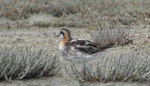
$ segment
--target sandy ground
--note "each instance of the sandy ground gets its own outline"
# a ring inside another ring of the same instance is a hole
[[[43,79],[43,77],[38,79],[22,80],[13,80],[10,82],[9,83],[4,81],[2,82],[0,82],[0,86],[150,86],[150,83],[145,83],[131,82],[125,83],[127,82],[121,82],[113,83],[115,82],[103,83],[83,83],[81,84],[77,81],[69,78],[55,77],[44,77]]]
[[[31,46],[39,46],[44,48],[48,48],[50,53],[52,53],[59,54],[58,50],[58,46],[59,40],[60,39],[53,37],[58,34],[61,28],[51,28],[53,27],[43,28],[33,27],[30,29],[23,28],[19,29],[4,29],[0,30],[0,46],[26,46],[24,45]],[[65,77],[56,76],[54,77],[43,77],[38,79],[20,80],[12,80],[10,83],[3,81],[0,82],[0,86],[150,86],[150,84],[148,83],[139,83],[135,82],[131,83],[130,82],[126,83],[125,82],[113,83],[114,82],[106,83],[82,83],[82,85],[76,80],[71,78]],[[132,46],[131,44],[126,46],[121,47],[117,47],[113,48],[113,52],[119,51],[121,50],[125,52],[128,51],[146,52],[146,53],[150,54],[150,26],[146,26],[141,25],[141,26],[132,27],[131,30],[131,34],[133,41],[134,39]],[[79,29],[73,28],[69,28],[72,34],[73,38],[77,38],[84,39],[93,40],[91,35],[96,31],[92,30]]]
[[[131,82],[127,82],[129,83],[125,82],[121,82],[113,83],[115,82],[103,83],[83,83],[81,84],[77,81],[69,78],[55,77],[43,77],[38,79],[22,80],[13,80],[10,82],[9,83],[4,81],[2,82],[0,82],[0,86],[150,86],[150,83],[145,83]]]

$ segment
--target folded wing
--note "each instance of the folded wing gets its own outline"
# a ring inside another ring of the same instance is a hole
[[[106,49],[111,47],[114,46],[114,43],[111,43],[104,46],[100,46],[99,44],[86,40],[74,40],[70,42],[69,45],[74,47],[76,49],[82,52],[89,54],[93,54],[98,52],[103,51]]]
[[[92,54],[97,52],[100,51],[100,47],[99,44],[92,42],[91,42],[87,40],[73,40],[75,41],[71,41],[70,44],[72,46],[74,46],[74,48],[80,51],[88,54]]]

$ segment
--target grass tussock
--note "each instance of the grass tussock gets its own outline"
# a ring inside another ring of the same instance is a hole
[[[59,63],[58,59],[54,56],[50,55],[48,51],[40,48],[34,47],[21,47],[17,46],[19,47],[1,47],[0,52],[0,80],[7,79],[5,80],[16,79],[33,78],[37,77],[46,76],[51,76],[56,75],[59,69]]]
[[[82,82],[114,82],[125,81],[123,82],[130,81],[143,81],[150,80],[150,62],[149,64],[150,59],[150,55],[144,55],[146,54],[141,55],[133,54],[120,54],[119,56],[115,55],[108,56],[108,57],[104,55],[105,56],[99,56],[99,58],[92,62],[88,62],[85,60],[83,60],[83,63],[79,64],[75,63],[70,66],[70,69],[65,68],[69,74],[74,77],[78,80]]]
[[[115,44],[116,46],[121,45],[126,45],[130,43],[132,43],[132,39],[131,41],[129,35],[130,37],[130,31],[126,29],[106,29],[104,28],[100,30],[96,33],[97,34],[93,36],[94,38],[94,40],[95,42],[100,44],[100,46],[104,46],[108,44]]]

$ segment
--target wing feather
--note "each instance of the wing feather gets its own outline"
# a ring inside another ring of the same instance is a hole
[[[99,44],[92,42],[91,42],[87,40],[75,40],[73,41],[72,42],[71,40],[70,45],[76,47],[74,48],[80,51],[85,53],[92,54],[97,52],[101,49],[100,48]]]

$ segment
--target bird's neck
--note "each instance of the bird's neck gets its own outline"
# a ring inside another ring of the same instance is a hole
[[[68,43],[70,39],[68,38],[63,38],[60,43],[59,46],[59,50],[61,51],[65,49],[65,45],[67,44],[67,41]]]

